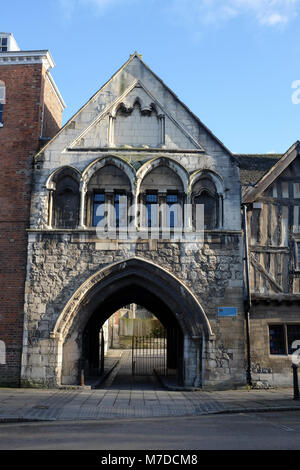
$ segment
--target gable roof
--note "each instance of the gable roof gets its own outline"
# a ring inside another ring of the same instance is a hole
[[[100,94],[103,92],[105,87],[123,70],[128,66],[133,59],[137,58],[143,65],[172,95],[178,102],[182,106],[186,109],[186,110],[198,123],[212,138],[216,142],[234,159],[233,155],[231,152],[213,133],[208,127],[204,125],[202,121],[181,101],[177,96],[150,68],[142,59],[141,55],[135,51],[129,58],[111,77],[81,108],[77,111],[57,133],[47,144],[42,147],[35,156],[36,159],[69,125],[89,104],[93,100]]]
[[[199,118],[199,117],[194,114],[186,104],[182,102],[174,92],[165,84],[161,78],[154,73],[146,63],[142,60],[141,55],[136,52],[132,55],[137,57],[139,57],[138,58],[144,66],[157,80],[161,82],[161,83],[173,96],[194,118],[213,139],[231,156],[233,157],[232,153],[213,133]]]
[[[300,153],[300,142],[296,141],[281,158],[278,159],[264,175],[262,175],[254,185],[246,190],[243,202],[248,203],[252,202],[268,188],[281,174],[289,165]]]
[[[85,137],[101,120],[106,115],[112,113],[115,115],[117,109],[121,103],[127,107],[128,109],[133,107],[136,99],[141,100],[141,97],[136,98],[135,94],[130,100],[131,93],[136,89],[143,90],[145,100],[144,105],[149,108],[151,104],[155,104],[157,110],[159,114],[163,113],[184,136],[190,142],[191,148],[204,152],[203,148],[185,128],[179,123],[151,93],[140,80],[135,80],[124,92],[124,93],[115,100],[112,103],[96,116],[92,123],[85,129],[82,132],[73,142],[69,144],[68,148],[74,148],[80,139]]]

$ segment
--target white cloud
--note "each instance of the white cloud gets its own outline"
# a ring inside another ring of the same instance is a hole
[[[117,3],[118,0],[79,0],[79,4],[80,3],[84,5],[89,5],[89,4],[98,8],[101,10],[107,6]]]
[[[300,11],[300,0],[171,0],[161,3],[161,0],[58,0],[64,11],[67,16],[72,16],[78,6],[90,8],[97,13],[104,13],[109,7],[118,6],[127,6],[136,3],[149,3],[150,1],[154,4],[161,5],[165,8],[172,11],[177,18],[181,22],[205,24],[210,24],[224,22],[240,17],[251,17],[261,25],[273,27],[285,25],[295,18]]]
[[[71,17],[75,12],[78,7],[84,7],[92,9],[95,13],[101,13],[105,12],[108,7],[114,6],[118,4],[122,5],[131,3],[136,0],[58,0],[60,5],[62,8],[66,16]],[[142,1],[148,1],[144,0]]]
[[[296,17],[300,10],[300,0],[172,0],[173,10],[176,14],[184,15],[185,20],[189,17],[192,22],[196,21],[202,23],[218,23],[231,20],[231,19],[244,16],[252,17],[261,25],[273,27],[271,26],[285,25]]]
[[[265,17],[260,20],[261,23],[264,24],[271,26],[279,25],[280,24],[284,24],[288,23],[289,19],[290,18],[286,15],[284,15],[277,13],[273,13],[269,14]]]

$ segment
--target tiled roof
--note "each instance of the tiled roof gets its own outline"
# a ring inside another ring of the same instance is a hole
[[[253,186],[265,173],[269,171],[272,166],[275,165],[282,156],[282,154],[233,154],[237,161],[240,169],[240,173],[241,185],[245,187]]]

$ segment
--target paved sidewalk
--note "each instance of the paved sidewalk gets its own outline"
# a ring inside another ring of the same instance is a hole
[[[160,389],[148,390],[141,386],[133,389],[114,389],[108,388],[96,390],[48,390],[26,389],[0,389],[0,422],[14,421],[57,420],[86,420],[108,418],[134,418],[201,415],[217,413],[248,412],[290,410],[300,410],[300,402],[293,400],[292,389],[262,390],[243,390],[208,392],[189,392],[171,391]]]
[[[107,379],[99,389],[82,388],[61,390],[29,389],[18,389],[0,388],[0,422],[18,421],[89,420],[97,420],[115,418],[135,418],[201,415],[220,413],[248,412],[290,410],[300,410],[300,401],[293,400],[293,389],[250,390],[212,391],[173,391],[164,389],[155,376],[132,378],[128,366],[131,352],[127,351],[119,357],[119,361]]]

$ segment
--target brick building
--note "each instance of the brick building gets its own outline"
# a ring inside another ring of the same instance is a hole
[[[93,97],[60,129],[63,102],[49,72],[54,63],[48,51],[20,51],[11,35],[0,34],[2,51],[0,55],[0,151],[1,171],[0,190],[1,238],[0,383],[50,387],[78,384],[83,361],[93,370],[99,368],[99,331],[110,316],[124,306],[135,303],[155,313],[167,332],[167,360],[178,373],[178,378],[183,385],[207,388],[239,387],[251,382],[263,382],[267,385],[289,384],[292,343],[300,337],[300,324],[298,320],[299,284],[298,228],[300,203],[298,174],[299,142],[284,155],[262,156],[233,155],[144,62],[138,53],[132,54],[129,59]]]
[[[65,105],[50,74],[50,69],[54,67],[54,62],[48,50],[21,51],[12,35],[7,33],[0,33],[0,195],[0,243],[1,263],[0,286],[0,338],[5,349],[5,364],[0,364],[1,383],[19,384],[20,374],[24,317],[24,293],[26,274],[27,244],[27,230],[29,223],[33,160],[34,155],[45,142],[55,135],[61,126],[62,112]]]

